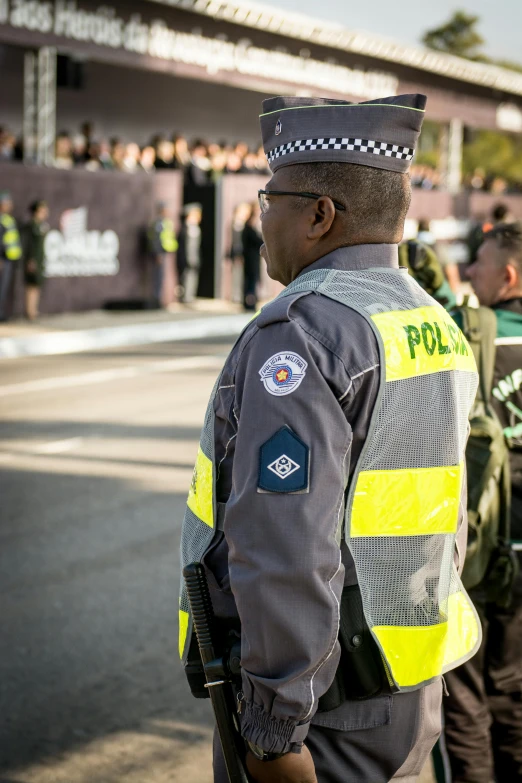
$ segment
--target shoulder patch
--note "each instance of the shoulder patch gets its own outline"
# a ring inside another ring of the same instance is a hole
[[[288,426],[284,426],[260,447],[258,492],[288,493],[309,491],[309,448]]]
[[[271,395],[278,396],[284,396],[289,394],[296,390],[300,385],[305,377],[308,364],[299,354],[291,351],[281,351],[268,359],[259,371],[260,378],[265,388]]]

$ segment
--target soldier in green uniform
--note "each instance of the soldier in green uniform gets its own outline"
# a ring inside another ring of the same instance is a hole
[[[444,274],[442,266],[434,250],[417,239],[412,239],[399,244],[399,265],[407,269],[412,276],[424,289],[429,294],[437,301],[449,310],[456,305],[456,298]]]
[[[25,305],[26,316],[30,320],[34,320],[38,317],[40,294],[44,276],[44,262],[45,256],[44,247],[45,237],[49,230],[48,220],[49,210],[45,201],[37,200],[30,205],[31,219],[25,228],[24,259]]]
[[[522,569],[513,583],[511,601],[507,606],[492,599],[488,587],[493,578],[494,552],[483,580],[469,592],[478,612],[484,629],[484,639],[476,656],[446,675],[449,694],[444,698],[445,718],[445,738],[451,769],[451,783],[489,783],[495,779],[502,783],[514,783],[522,779]],[[494,311],[496,319],[491,405],[503,429],[509,448],[509,461],[511,480],[511,497],[510,534],[521,565],[522,515],[522,222],[499,223],[487,233],[468,274],[480,304]]]
[[[20,237],[16,221],[12,215],[13,203],[10,194],[4,190],[0,195],[0,321],[6,321],[8,317],[7,307],[13,272],[15,263],[21,259],[22,251]]]

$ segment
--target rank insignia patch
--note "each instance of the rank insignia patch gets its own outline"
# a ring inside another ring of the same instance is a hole
[[[303,358],[294,352],[284,351],[271,356],[259,371],[260,378],[263,383],[266,390],[271,394],[275,396],[284,396],[289,394],[296,390],[304,379],[308,364]]]
[[[304,492],[309,491],[309,447],[299,439],[295,433],[287,426],[283,427],[261,446],[260,453],[258,491],[281,493]]]

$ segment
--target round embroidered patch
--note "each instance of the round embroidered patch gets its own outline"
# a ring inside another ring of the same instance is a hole
[[[260,378],[263,383],[266,390],[271,394],[275,396],[284,396],[291,393],[297,389],[302,382],[305,376],[307,367],[307,363],[302,357],[295,353],[286,351],[283,351],[270,357],[259,371]]]

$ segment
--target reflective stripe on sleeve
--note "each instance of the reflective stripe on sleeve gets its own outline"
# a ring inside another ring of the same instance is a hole
[[[179,653],[180,659],[182,659],[185,648],[186,641],[187,637],[189,617],[188,613],[180,609],[179,612]]]
[[[187,504],[191,511],[203,522],[210,527],[214,528],[213,497],[213,468],[212,461],[205,455],[200,447],[199,447],[191,485],[187,501]]]

